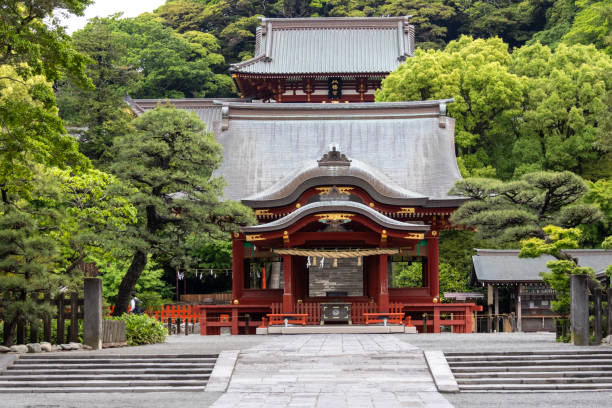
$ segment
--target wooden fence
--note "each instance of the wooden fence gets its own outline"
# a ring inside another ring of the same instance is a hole
[[[39,342],[41,338],[41,328],[42,330],[42,340],[48,342],[52,342],[52,322],[56,321],[56,343],[79,342],[79,320],[83,320],[83,299],[79,298],[78,293],[74,292],[68,296],[61,294],[52,300],[51,295],[47,294],[36,300],[41,303],[46,303],[54,306],[54,312],[45,316],[38,321],[30,321],[23,319],[18,322],[15,334],[13,338],[9,338],[8,322],[4,320],[3,344],[7,345],[16,344],[23,344],[29,342]]]

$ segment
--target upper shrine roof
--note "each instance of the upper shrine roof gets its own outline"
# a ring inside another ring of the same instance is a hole
[[[406,57],[414,56],[414,27],[409,24],[409,17],[332,18],[263,18],[256,32],[256,40],[255,57],[232,65],[229,70],[236,73],[272,75],[313,74],[377,73],[386,74],[396,69]]]

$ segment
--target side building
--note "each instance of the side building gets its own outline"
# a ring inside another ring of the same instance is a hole
[[[487,288],[488,296],[488,314],[495,316],[506,315],[512,313],[516,316],[518,330],[527,332],[542,331],[555,331],[554,319],[562,317],[551,310],[552,302],[556,297],[555,293],[543,280],[539,273],[549,271],[545,264],[556,259],[549,255],[543,255],[537,258],[518,258],[519,250],[508,250],[476,249],[476,255],[472,256],[473,264],[472,285],[480,285]],[[612,264],[612,250],[584,249],[564,250],[578,261],[580,266],[593,268],[599,280],[606,281],[605,269]]]

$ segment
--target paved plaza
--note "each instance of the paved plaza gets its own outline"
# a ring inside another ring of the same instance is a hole
[[[485,393],[479,394],[438,394],[425,365],[422,350],[467,351],[510,351],[572,348],[572,346],[556,343],[552,334],[493,333],[489,334],[432,334],[410,335],[405,334],[277,336],[172,336],[163,344],[102,350],[97,352],[80,351],[71,353],[117,354],[186,353],[218,353],[225,350],[241,350],[227,392],[102,393],[60,394],[5,394],[0,397],[0,408],[161,408],[187,406],[191,408],[256,407],[387,407],[400,406],[415,407],[510,408],[569,407],[584,408],[609,406],[612,399],[612,392],[536,393],[510,394]]]
[[[300,407],[394,408],[399,407],[425,407],[446,408],[452,406],[436,389],[421,350],[392,336],[371,334],[330,334],[326,335],[301,335],[277,337],[241,353],[239,357],[227,391],[212,407],[216,408],[247,407],[253,408]]]

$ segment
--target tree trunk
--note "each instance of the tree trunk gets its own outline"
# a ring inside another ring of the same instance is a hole
[[[146,266],[147,262],[147,253],[138,249],[133,257],[131,265],[123,278],[119,288],[113,316],[120,316],[125,313],[127,313],[132,293],[138,280]]]
[[[7,347],[13,346],[13,342],[19,316],[13,318],[10,322],[5,321],[3,345]]]

